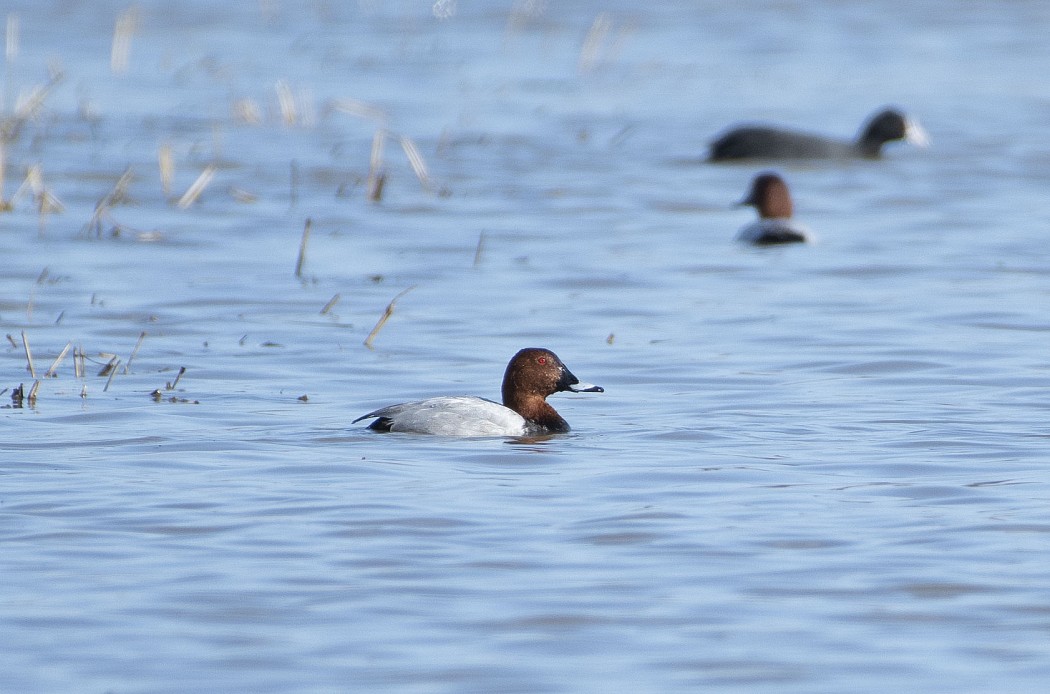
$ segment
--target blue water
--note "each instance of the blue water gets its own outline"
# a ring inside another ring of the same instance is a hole
[[[35,402],[0,409],[0,692],[886,692],[1042,692],[1050,675],[1050,587],[1047,454],[1050,147],[1047,142],[1050,7],[1038,2],[726,3],[580,3],[456,2],[285,4],[140,3],[125,73],[110,69],[110,46],[123,3],[13,3],[20,43],[3,70],[3,116],[53,69],[64,76],[6,145],[3,196],[14,208],[0,216],[0,389],[39,382]],[[870,112],[893,102],[918,118],[932,135],[931,149],[892,145],[882,161],[779,166],[794,191],[796,216],[820,237],[812,246],[753,250],[732,242],[754,211],[736,207],[757,167],[704,165],[704,144],[731,122],[769,119],[850,138]],[[553,348],[576,375],[607,392],[550,398],[574,431],[539,442],[377,435],[349,421],[379,405],[445,393],[496,397],[507,358],[525,345]],[[385,131],[383,200],[368,201],[369,161],[376,129]],[[134,179],[98,228],[88,225],[98,203],[129,167]],[[32,165],[63,209],[44,215],[23,181]],[[84,375],[74,372],[72,348],[50,379],[42,375],[69,342],[87,355]],[[210,164],[215,176],[193,205],[174,204]],[[407,289],[370,349],[362,344],[392,298]],[[422,186],[398,138],[417,146],[429,176]],[[157,153],[167,147],[175,168],[164,191]],[[301,277],[294,273],[305,221],[312,220]],[[26,370],[25,333],[37,377]],[[117,374],[98,375],[115,354]]]

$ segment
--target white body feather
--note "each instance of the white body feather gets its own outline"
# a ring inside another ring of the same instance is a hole
[[[451,436],[471,436],[475,437],[494,436],[523,436],[529,434],[527,421],[516,412],[500,404],[483,398],[471,396],[445,396],[393,405],[376,410],[358,419],[381,417],[391,420],[390,431]]]

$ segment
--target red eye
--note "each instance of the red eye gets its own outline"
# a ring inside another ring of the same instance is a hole
[[[541,364],[546,364],[547,362],[547,358],[542,356],[537,359],[537,363]]]

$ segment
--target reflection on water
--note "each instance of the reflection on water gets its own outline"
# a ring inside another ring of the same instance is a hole
[[[0,691],[49,691],[679,691],[1041,691],[1047,678],[1044,456],[1047,406],[1045,185],[1050,176],[1043,120],[1043,4],[913,2],[877,14],[839,3],[664,6],[489,2],[216,5],[21,3],[10,7],[2,99],[5,132],[0,294],[4,365],[0,477],[5,589],[0,605]],[[892,148],[883,161],[781,166],[817,245],[756,251],[731,241],[750,214],[733,206],[755,167],[703,165],[705,141],[734,121],[775,120],[847,137],[869,111],[897,102],[932,130],[932,149]],[[523,346],[548,346],[607,388],[603,398],[552,396],[574,432],[537,441],[378,435],[348,422],[371,405],[454,392],[496,398],[503,363]],[[408,287],[371,343],[362,345],[392,300]],[[35,400],[15,407],[11,392],[36,385]]]

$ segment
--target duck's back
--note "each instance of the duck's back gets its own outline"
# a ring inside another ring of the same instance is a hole
[[[453,436],[521,436],[527,434],[527,423],[518,413],[493,401],[473,396],[446,396],[393,405],[376,410],[355,420],[377,418],[370,426],[373,430]]]

